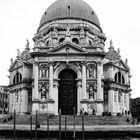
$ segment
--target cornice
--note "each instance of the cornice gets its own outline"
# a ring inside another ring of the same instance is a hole
[[[126,84],[117,83],[112,79],[104,79],[104,83],[109,85],[113,84],[117,86],[128,87],[130,87],[130,85]]]
[[[104,52],[86,52],[72,53],[67,53],[69,54],[65,53],[56,53],[58,52],[54,53],[40,52],[32,52],[31,55],[33,58],[36,57],[43,57],[58,56],[98,56],[104,58],[105,54]]]
[[[116,65],[112,62],[107,62],[109,63],[104,64],[104,66],[112,66],[116,68],[121,69],[127,72],[131,71],[128,69],[130,68],[126,69],[125,69]]]
[[[9,85],[8,87],[11,87],[24,84],[31,84],[33,80],[32,78],[28,79],[30,78],[24,78],[21,82],[14,84]]]

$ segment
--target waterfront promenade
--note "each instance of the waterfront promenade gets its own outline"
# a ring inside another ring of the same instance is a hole
[[[85,125],[84,127],[84,131],[93,132],[106,132],[115,131],[113,132],[117,131],[119,132],[120,131],[135,132],[140,132],[140,124],[136,125],[97,125],[93,126]],[[20,124],[16,125],[16,130],[21,131],[30,131],[30,125],[29,125]],[[9,130],[13,131],[13,125],[11,124],[0,124],[0,131],[3,130]],[[59,131],[59,125],[50,125],[49,128],[50,131]],[[38,131],[45,131],[47,130],[47,126],[45,125],[40,125],[40,129],[39,127]],[[73,131],[74,127],[73,125],[67,125],[67,131]],[[80,126],[75,126],[75,131],[82,131],[82,127]],[[65,131],[65,125],[61,125],[61,131]],[[35,125],[32,126],[33,130],[35,130]]]

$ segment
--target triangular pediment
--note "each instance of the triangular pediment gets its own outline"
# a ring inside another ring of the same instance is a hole
[[[58,46],[48,51],[47,53],[51,53],[52,55],[52,53],[57,54],[55,53],[60,54],[70,54],[68,53],[72,54],[83,53],[88,53],[86,51],[81,48],[80,47],[80,46],[70,42],[66,42],[66,43],[61,44]]]
[[[18,60],[14,60],[16,61],[10,66],[9,71],[12,71],[19,68],[23,67],[23,65],[24,65],[22,61]]]
[[[119,60],[113,63],[114,65],[123,69],[128,69],[128,66],[121,60]]]

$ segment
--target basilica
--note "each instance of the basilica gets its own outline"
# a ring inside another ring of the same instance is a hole
[[[49,6],[42,16],[40,22],[39,26],[33,38],[34,44],[33,49],[31,52],[29,41],[27,41],[24,52],[17,51],[17,55],[15,60],[11,59],[11,64],[9,70],[10,76],[10,80],[8,88],[9,96],[9,112],[12,113],[15,109],[18,114],[26,114],[30,113],[34,114],[36,110],[41,114],[53,113],[57,115],[61,109],[62,115],[71,115],[75,113],[78,115],[82,111],[91,114],[102,115],[103,112],[109,112],[113,115],[120,113],[124,113],[129,111],[129,105],[131,92],[130,81],[130,69],[127,63],[127,58],[124,62],[121,58],[120,51],[115,49],[111,40],[109,46],[107,53],[105,50],[105,44],[106,38],[100,25],[99,20],[95,12],[88,4],[81,0],[56,0],[53,4]]]

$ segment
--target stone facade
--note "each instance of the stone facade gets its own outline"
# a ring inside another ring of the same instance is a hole
[[[9,107],[9,94],[7,86],[0,86],[0,114],[6,114],[10,111],[8,109]]]
[[[139,97],[137,98],[131,99],[130,102],[131,100],[130,104],[130,108],[132,116],[133,117],[135,118],[136,116],[139,120],[140,118],[140,98]]]
[[[115,51],[111,40],[110,44],[109,51],[105,53],[104,47],[106,38],[100,27],[86,20],[78,18],[61,19],[60,18],[41,24],[33,38],[34,46],[32,53],[30,51],[28,39],[25,49],[21,54],[18,49],[17,57],[15,61],[11,60],[11,65],[9,70],[10,74],[10,82],[9,86],[10,92],[9,112],[13,112],[15,110],[19,113],[32,113],[34,114],[37,109],[41,113],[51,113],[58,114],[59,109],[62,109],[62,114],[69,114],[75,107],[76,114],[80,114],[81,110],[90,114],[95,114],[100,115],[104,112],[110,112],[113,114],[120,112],[129,111],[130,87],[130,72],[126,59],[125,63],[121,58],[119,50]]]

